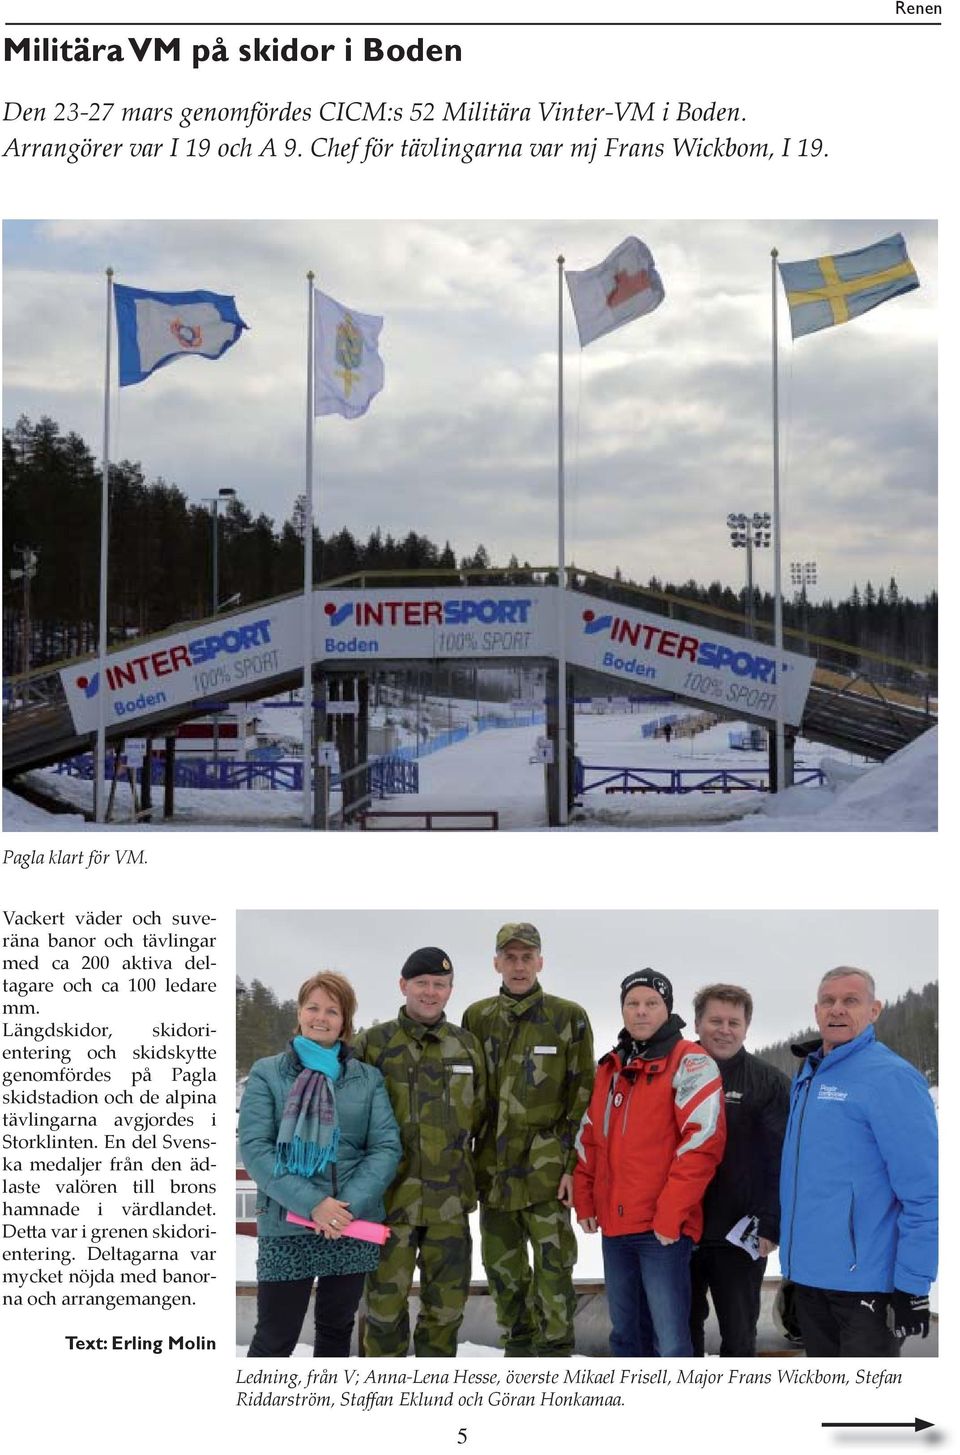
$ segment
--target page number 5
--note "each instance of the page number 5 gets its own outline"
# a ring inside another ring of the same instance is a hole
[[[462,1428],[458,1430],[457,1443],[462,1445],[467,1442],[467,1428]]]

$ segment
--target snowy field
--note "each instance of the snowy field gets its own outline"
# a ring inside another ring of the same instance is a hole
[[[660,830],[805,831],[934,831],[937,826],[937,729],[932,730],[880,766],[800,738],[796,750],[797,767],[823,767],[826,785],[795,787],[779,797],[753,792],[669,794],[607,794],[602,790],[586,793],[571,818],[570,831]],[[379,801],[373,807],[397,810],[497,810],[501,830],[543,830],[545,826],[544,769],[531,759],[543,727],[511,726],[478,733],[419,759],[420,791]],[[587,766],[638,769],[727,769],[734,771],[767,767],[766,753],[731,749],[728,733],[745,725],[725,722],[691,738],[642,738],[642,723],[671,709],[669,702],[630,713],[576,716],[576,752]],[[176,789],[176,818],[144,826],[149,831],[300,830],[301,794],[287,791]],[[5,790],[3,815],[5,831],[68,831],[95,827],[78,815],[45,813]],[[48,770],[26,775],[26,781],[71,808],[92,811],[92,785]],[[298,755],[299,713],[275,708],[261,712],[262,729],[292,757]],[[456,701],[437,710],[441,725],[467,726],[476,708],[472,702]],[[129,830],[131,801],[128,786],[119,784],[113,828]],[[401,730],[401,741],[415,742],[415,734]]]

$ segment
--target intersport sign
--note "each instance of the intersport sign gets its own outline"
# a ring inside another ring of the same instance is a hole
[[[789,652],[776,653],[771,646],[647,612],[641,612],[600,599],[568,593],[565,605],[565,632],[568,661],[634,683],[640,683],[721,708],[724,712],[776,720],[779,702],[785,724],[799,725],[815,665],[813,659]]]
[[[641,683],[737,714],[773,721],[780,701],[785,723],[798,725],[815,665],[811,659],[746,640],[568,591],[562,616],[567,662],[604,673],[628,687]],[[557,657],[559,621],[555,586],[314,591],[312,632],[314,659],[321,665],[363,664],[379,661],[464,659],[489,662]],[[293,598],[190,627],[112,652],[102,682],[95,661],[62,670],[61,680],[77,733],[96,731],[101,693],[105,695],[107,724],[131,723],[223,696],[254,695],[257,686],[295,675],[303,660],[302,598]]]

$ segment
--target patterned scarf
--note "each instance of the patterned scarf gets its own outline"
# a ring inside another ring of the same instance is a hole
[[[299,1035],[292,1038],[291,1047],[303,1067],[288,1094],[280,1124],[276,1153],[275,1174],[291,1173],[310,1178],[336,1161],[340,1132],[333,1086],[341,1074],[340,1041],[328,1049]]]

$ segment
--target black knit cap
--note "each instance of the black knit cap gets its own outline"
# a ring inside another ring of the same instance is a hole
[[[406,980],[423,975],[438,975],[453,974],[453,965],[445,951],[437,947],[427,946],[418,949],[411,953],[401,969],[401,977]]]
[[[620,1003],[622,1008],[627,995],[631,990],[639,986],[651,988],[658,993],[665,1002],[668,1012],[672,1013],[673,1007],[673,987],[668,978],[648,967],[640,971],[631,973],[621,982],[620,991]]]

